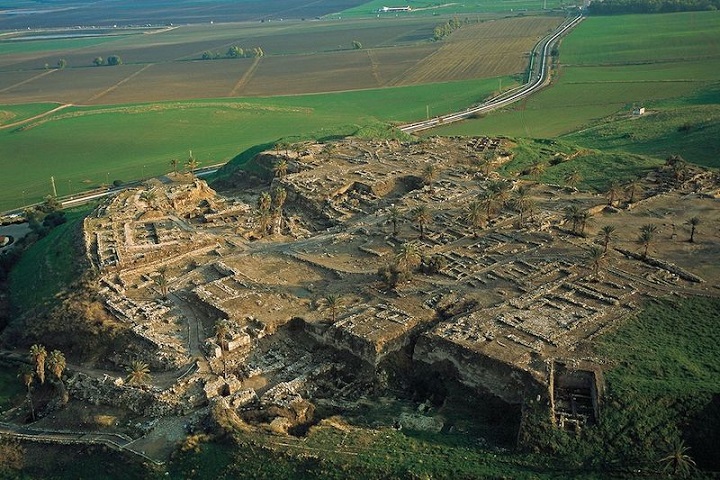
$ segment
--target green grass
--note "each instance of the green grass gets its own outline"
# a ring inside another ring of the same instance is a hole
[[[0,126],[9,124],[24,120],[51,110],[57,107],[57,104],[45,103],[35,103],[31,104],[9,105],[0,106]]]
[[[526,100],[506,109],[489,114],[483,118],[435,129],[428,134],[453,135],[501,135],[549,138],[567,136],[568,140],[588,147],[662,157],[671,152],[682,154],[686,159],[702,165],[717,166],[715,132],[719,128],[716,110],[720,80],[720,16],[711,11],[642,16],[634,15],[588,18],[562,42],[560,49],[561,70],[555,76],[554,84]],[[661,113],[632,123],[626,118],[635,104]],[[686,123],[702,126],[704,134],[678,135],[677,127]],[[639,142],[619,141],[617,137],[624,135],[639,138]],[[685,109],[681,107],[705,105],[706,109]],[[610,125],[617,120],[623,122],[618,125]]]
[[[539,180],[545,183],[564,184],[564,179],[567,173],[576,169],[583,178],[578,187],[585,190],[606,191],[612,181],[623,183],[635,179],[664,162],[651,157],[621,152],[608,152],[584,149],[576,144],[561,140],[546,140],[516,139],[517,146],[513,150],[514,156],[512,160],[502,166],[499,171],[504,175],[513,177],[520,174],[524,171],[535,161],[541,161],[547,168]],[[563,162],[553,166],[549,164],[557,152],[568,156],[574,154],[581,150],[581,154],[569,161]]]
[[[25,390],[23,385],[17,377],[17,370],[3,365],[2,369],[0,369],[0,412],[4,411],[22,401]]]
[[[55,295],[68,287],[72,282],[78,278],[81,271],[77,259],[78,252],[76,250],[79,235],[78,230],[89,209],[69,211],[66,214],[67,221],[51,230],[49,234],[36,243],[26,251],[10,273],[10,296],[13,309],[17,312],[28,312],[35,308],[52,301]]]
[[[538,11],[543,10],[544,5],[547,9],[562,8],[563,2],[559,0],[538,1],[528,0],[472,0],[461,2],[442,2],[422,0],[410,0],[398,3],[394,3],[383,0],[373,0],[360,6],[343,11],[337,14],[327,15],[329,17],[337,17],[376,16],[378,10],[385,6],[409,6],[414,10],[410,12],[390,13],[379,14],[381,18],[386,17],[417,15],[467,15],[479,13]]]
[[[0,130],[0,167],[4,170],[0,180],[0,211],[41,199],[52,192],[50,178],[54,177],[58,194],[63,196],[116,180],[126,181],[169,172],[171,158],[187,159],[189,149],[203,165],[225,162],[251,146],[274,141],[278,138],[335,128],[342,125],[362,125],[380,122],[405,122],[425,117],[426,105],[434,112],[450,111],[461,108],[487,97],[498,86],[497,78],[451,83],[327,94],[230,100],[196,101],[105,107],[71,107],[23,128]],[[503,84],[511,84],[511,78],[505,78]]]
[[[113,36],[82,38],[73,38],[42,40],[17,40],[13,41],[9,40],[0,41],[0,58],[4,55],[21,54],[44,52],[48,53],[57,52],[58,58],[72,51],[113,42],[125,37],[125,35],[119,36]],[[54,63],[51,67],[55,67]]]

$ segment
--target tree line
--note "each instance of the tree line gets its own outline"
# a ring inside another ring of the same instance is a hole
[[[250,49],[244,49],[238,46],[230,46],[224,56],[219,52],[214,52],[207,50],[202,53],[201,58],[203,60],[210,60],[224,58],[256,58],[263,57],[265,54],[261,47],[254,47]]]
[[[592,2],[588,7],[588,12],[592,14],[605,15],[637,13],[665,13],[689,11],[698,11],[717,10],[720,6],[720,0],[606,0],[601,2]]]

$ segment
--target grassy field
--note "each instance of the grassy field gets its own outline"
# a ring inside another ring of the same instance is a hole
[[[548,138],[567,135],[569,140],[597,148],[664,156],[670,153],[679,153],[687,156],[689,160],[709,166],[720,166],[712,133],[717,127],[717,87],[720,79],[720,16],[711,11],[660,15],[588,18],[563,41],[560,50],[561,67],[552,86],[527,100],[505,110],[490,114],[483,118],[434,130],[431,134],[504,135]],[[649,115],[631,124],[629,117],[634,105],[644,106],[659,116]],[[704,135],[678,135],[677,127],[686,123],[707,129]],[[619,141],[613,131],[618,131],[618,135],[636,135],[642,142]]]
[[[498,79],[483,80],[380,89],[330,94],[233,100],[182,102],[111,107],[71,107],[20,129],[0,130],[0,156],[3,160],[4,173],[0,178],[0,211],[38,200],[51,193],[50,177],[54,176],[58,194],[63,196],[116,180],[126,181],[170,172],[169,161],[174,158],[187,159],[189,149],[203,165],[225,162],[249,147],[281,138],[346,125],[361,125],[378,121],[401,122],[426,117],[426,105],[432,113],[451,111],[480,101],[498,88]],[[512,86],[513,80],[508,77],[502,80],[503,86]]]
[[[327,16],[332,18],[377,15],[381,17],[389,16],[448,15],[466,16],[481,13],[485,13],[537,11],[545,9],[556,9],[563,8],[564,3],[559,0],[540,1],[534,0],[472,0],[461,2],[440,2],[424,0],[410,0],[392,5],[411,6],[412,12],[396,12],[382,13],[377,11],[386,6],[391,6],[388,2],[381,0],[372,0],[359,6],[336,13]]]

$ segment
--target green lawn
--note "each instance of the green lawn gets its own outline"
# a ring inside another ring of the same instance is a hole
[[[427,106],[434,112],[452,111],[482,100],[498,87],[498,78],[474,81],[301,96],[212,100],[104,107],[72,107],[22,128],[0,130],[0,166],[4,169],[0,181],[0,211],[41,199],[52,192],[50,178],[54,177],[58,195],[63,196],[116,180],[126,181],[156,175],[170,171],[169,163],[172,158],[187,159],[189,150],[204,165],[225,162],[249,147],[284,137],[335,128],[342,125],[361,125],[381,122],[404,122],[424,118]],[[512,85],[512,78],[505,77],[502,85]]]

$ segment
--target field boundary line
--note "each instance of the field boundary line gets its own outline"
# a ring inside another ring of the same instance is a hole
[[[3,93],[14,88],[31,82],[35,80],[51,74],[57,71],[59,69],[51,69],[41,73],[30,78],[4,88],[0,90],[0,93]]]
[[[231,91],[229,95],[231,97],[235,96],[238,90],[244,87],[248,82],[254,74],[257,69],[261,59],[261,57],[256,57],[251,65],[248,69],[240,78]]]
[[[371,68],[372,74],[376,81],[378,86],[382,88],[383,84],[378,67],[378,63],[374,53],[373,49],[367,49],[366,51],[369,59]]]
[[[15,127],[39,119],[57,112],[63,109],[73,106],[72,102],[67,104],[64,104],[54,108],[46,112],[12,123],[5,125],[0,125],[0,130]]]
[[[108,88],[101,92],[87,99],[84,103],[89,103],[98,99],[115,90],[124,84],[140,74],[155,64],[151,63],[146,65],[142,68]]]

